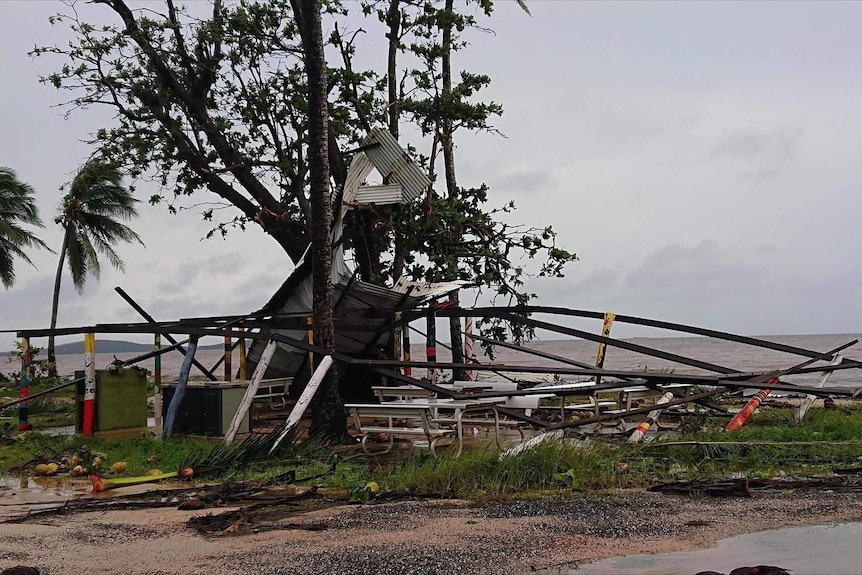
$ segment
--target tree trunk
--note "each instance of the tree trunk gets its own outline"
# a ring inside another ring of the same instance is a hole
[[[311,214],[311,244],[313,287],[313,315],[315,344],[331,352],[335,350],[331,272],[332,262],[331,229],[332,213],[329,190],[329,137],[326,71],[321,16],[321,0],[293,0],[294,9],[301,33],[308,79],[309,129],[309,148],[308,152]],[[337,368],[334,364],[317,392],[312,409],[311,435],[331,438],[347,436],[346,417],[338,388]],[[321,359],[316,356],[316,364]]]
[[[446,17],[443,29],[442,56],[442,101],[441,142],[444,160],[444,170],[449,201],[457,200],[458,190],[455,169],[454,155],[452,109],[452,86],[451,63],[452,41],[452,16],[454,0],[446,0],[445,7]],[[463,363],[463,340],[460,327],[460,317],[451,317],[449,321],[450,327],[450,341],[453,363]],[[449,256],[449,275],[451,280],[457,280],[457,256]],[[453,370],[453,380],[465,380],[468,374],[463,370]],[[452,246],[460,239],[461,233],[460,228],[452,228]],[[455,293],[450,296],[450,301],[457,305],[459,296]]]
[[[59,298],[61,283],[61,278],[71,230],[71,226],[67,224],[65,228],[64,237],[60,253],[58,265],[55,278],[52,305],[52,312],[50,326],[51,331],[56,328],[58,316]],[[50,365],[49,375],[56,378],[57,374],[55,351],[55,336],[51,334],[48,341],[47,360]]]
[[[401,19],[400,0],[391,0],[387,16],[387,23],[389,27],[388,36],[389,43],[388,50],[388,57],[387,76],[389,105],[388,109],[389,131],[397,141],[399,133],[400,102],[398,96],[397,63],[397,57],[399,46]]]
[[[387,35],[389,43],[388,48],[387,77],[389,103],[388,104],[388,117],[389,131],[397,141],[399,137],[400,103],[398,91],[397,66],[397,57],[400,43],[401,19],[400,0],[391,0],[387,15],[387,22],[389,29]],[[406,257],[404,240],[400,225],[403,224],[403,210],[400,205],[393,208],[394,230],[392,276],[393,283],[399,279],[403,273]]]

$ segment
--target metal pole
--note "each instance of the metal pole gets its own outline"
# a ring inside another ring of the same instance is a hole
[[[115,287],[115,291],[140,315],[149,323],[154,324],[159,323],[148,313],[136,302],[120,287]],[[199,370],[211,381],[217,381],[217,377],[212,372],[215,368],[209,370],[196,360],[192,364]],[[175,348],[182,354],[186,355],[186,349],[181,344],[177,345],[178,342],[169,334],[165,334],[165,339],[176,346]],[[231,326],[235,321],[226,325]]]
[[[170,438],[177,413],[184,397],[187,387],[189,374],[197,347],[198,343],[198,336],[192,336],[189,341],[188,350],[181,367],[177,385],[175,389],[174,394],[168,407],[164,423],[164,436]]]

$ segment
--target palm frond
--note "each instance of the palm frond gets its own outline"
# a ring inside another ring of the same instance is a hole
[[[98,158],[93,158],[84,164],[71,182],[68,193],[64,196],[58,220],[65,226],[71,226],[72,232],[67,250],[68,260],[67,265],[72,275],[74,285],[78,291],[82,291],[88,277],[99,279],[101,270],[100,254],[115,268],[124,272],[124,263],[115,249],[119,243],[143,243],[139,235],[121,221],[128,221],[138,216],[136,205],[138,201],[122,182],[122,174],[117,167]]]
[[[0,167],[0,282],[8,289],[13,285],[15,277],[14,268],[14,257],[22,259],[28,264],[34,265],[21,248],[47,248],[46,244],[20,224],[42,227],[32,187],[18,180],[14,171],[5,167]]]
[[[528,6],[527,5],[526,0],[516,0],[519,6],[527,15],[532,16],[531,12]]]

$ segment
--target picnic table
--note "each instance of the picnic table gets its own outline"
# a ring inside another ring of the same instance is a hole
[[[386,453],[392,449],[395,436],[425,436],[432,454],[436,455],[436,445],[441,438],[450,437],[457,440],[459,455],[463,449],[463,427],[465,423],[477,425],[494,425],[495,439],[499,446],[499,431],[501,423],[496,407],[506,402],[506,397],[457,400],[424,398],[389,401],[376,404],[348,404],[344,406],[352,413],[355,429],[360,433],[362,449],[368,454],[367,440],[371,434],[387,434],[388,444],[385,450],[378,453]],[[492,414],[493,418],[464,418],[468,414],[477,414],[483,412]],[[362,419],[385,418],[388,424],[382,426],[376,422],[369,424]]]

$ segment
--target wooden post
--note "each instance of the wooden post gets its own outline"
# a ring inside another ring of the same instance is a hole
[[[260,384],[278,345],[275,340],[270,340],[265,347],[260,359],[253,374],[252,379],[248,386],[225,436],[224,443],[228,444],[233,441],[240,426],[243,419],[251,406]]]
[[[411,357],[410,328],[409,324],[405,324],[402,328],[402,338],[403,358],[404,362],[411,362]],[[408,377],[412,376],[412,368],[408,366],[403,368],[403,374]]]
[[[224,381],[232,381],[232,339],[230,335],[226,335],[224,338]],[[226,329],[227,333],[232,331],[232,327],[228,326]]]
[[[29,388],[30,370],[32,360],[28,338],[21,339],[21,372],[19,384],[19,400],[21,400],[18,410],[19,418],[18,431],[27,431],[32,429],[32,424],[29,423],[28,417],[29,403],[27,399],[29,396]]]
[[[808,394],[799,407],[795,415],[795,419],[798,424],[802,422],[807,412],[811,407],[817,397]],[[822,388],[827,382],[833,371],[827,371],[822,373],[813,386],[817,388]],[[841,363],[843,359],[842,354],[836,354],[833,359],[830,365],[837,365]]]
[[[728,432],[737,430],[742,427],[749,418],[755,412],[762,402],[770,393],[771,389],[766,388],[759,391],[740,412],[735,415],[725,428]],[[773,378],[768,383],[773,385],[779,383],[778,378]]]
[[[239,343],[240,363],[239,372],[239,376],[241,381],[245,382],[247,378],[247,363],[246,356],[247,352],[246,347],[246,341],[244,336],[245,332],[245,327],[239,328],[242,333],[240,337]]]
[[[154,384],[155,390],[153,407],[154,409],[154,425],[157,437],[161,437],[162,433],[162,405],[161,382],[161,354],[157,354],[154,359]],[[161,348],[161,334],[155,333],[154,340],[153,351],[159,351]]]
[[[393,339],[393,355],[395,360],[402,360],[402,334],[403,332],[401,327],[396,327],[393,331],[392,335]],[[400,321],[402,317],[402,312],[400,311],[393,312],[396,323]],[[401,368],[395,368],[395,372],[401,373]]]
[[[93,333],[85,333],[84,338],[85,360],[85,378],[84,391],[83,414],[83,436],[89,436],[93,435],[95,427],[96,391],[95,364],[95,337]]]
[[[313,317],[309,316],[306,320],[307,328],[307,336],[309,345],[314,345]],[[313,352],[309,351],[308,355],[309,373],[313,376],[315,370],[314,365],[314,356]]]
[[[465,363],[472,364],[474,360],[473,349],[473,320],[471,316],[465,316],[464,320],[465,324],[464,333],[464,357]],[[474,370],[470,369],[466,370],[467,380],[474,380]]]
[[[185,394],[188,382],[188,379],[195,353],[197,348],[199,336],[192,335],[190,339],[185,357],[181,366],[177,386],[166,413],[164,424],[164,436],[168,438],[171,436],[172,430],[177,413]]]
[[[656,423],[661,413],[662,409],[655,409],[649,413],[645,421],[640,424],[629,438],[629,443],[638,443],[645,435],[652,425]],[[656,407],[669,402],[674,398],[673,392],[668,392],[656,401]]]
[[[609,337],[610,331],[615,318],[615,314],[608,312],[604,314],[603,326],[600,334],[604,337]],[[596,368],[602,368],[605,360],[607,347],[605,343],[600,343],[597,350],[596,363]],[[595,380],[597,385],[601,382],[601,376],[596,376]]]
[[[436,316],[433,308],[430,308],[426,317],[427,322],[426,353],[426,362],[433,363],[437,361],[436,346]],[[428,382],[437,383],[437,371],[433,368],[428,368],[427,373]]]
[[[333,362],[332,357],[328,355],[322,359],[320,364],[313,374],[306,387],[288,417],[284,429],[274,443],[269,453],[272,454],[281,442],[299,421],[306,410],[319,386],[323,380]]]

